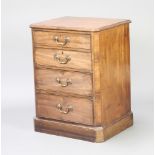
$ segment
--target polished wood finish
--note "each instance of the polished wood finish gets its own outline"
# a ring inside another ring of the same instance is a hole
[[[131,102],[130,97],[130,63],[129,42],[129,29],[128,24],[124,24],[115,28],[103,31],[100,34],[100,51],[104,51],[100,53],[101,63],[102,68],[100,69],[101,79],[101,84],[102,104],[103,102],[102,110],[104,115],[103,124],[105,125],[115,121],[119,119],[131,111],[130,102]]]
[[[89,74],[85,74],[77,72],[74,72],[76,73],[60,70],[62,71],[58,70],[42,69],[36,69],[36,75],[37,73],[36,80],[36,85],[38,89],[49,90],[53,90],[53,91],[69,93],[75,92],[76,94],[90,96],[92,95],[92,82],[91,75]],[[56,78],[60,78],[61,81],[62,79],[62,83],[65,83],[67,79],[70,80],[71,80],[71,84],[68,84],[68,86],[64,87],[59,83],[57,82]]]
[[[68,51],[64,50],[52,49],[36,48],[34,52],[35,54],[35,63],[40,66],[54,67],[63,68],[61,69],[67,68],[74,69],[79,70],[77,71],[84,70],[86,72],[90,72],[92,70],[91,63],[91,53],[75,51]],[[57,54],[60,57],[62,57],[62,55],[67,56],[69,56],[70,60],[65,64],[61,64],[60,61],[57,60],[53,57]]]
[[[41,94],[37,94],[37,117],[45,118],[49,119],[53,119],[65,121],[79,123],[89,125],[93,125],[93,114],[92,105],[93,107],[92,101],[84,98],[67,97],[63,96],[53,95]],[[67,106],[71,106],[72,107],[72,111],[71,111],[66,114],[63,113],[58,110],[57,105],[60,104],[64,107],[64,111]]]
[[[81,49],[85,49],[89,50],[90,48],[90,35],[86,34],[69,33],[65,33],[60,31],[55,32],[51,31],[46,31],[34,30],[33,32],[34,42],[35,46],[40,45],[42,45],[55,48],[59,46],[58,45],[54,39],[57,36],[59,38],[60,42],[64,42],[66,36],[69,39],[65,46],[65,48]]]
[[[53,134],[63,136],[85,140],[93,142],[102,142],[119,133],[129,127],[133,125],[133,117],[132,113],[130,114],[127,115],[127,116],[123,118],[119,121],[113,123],[109,126],[108,127],[100,126],[95,127],[93,126],[88,126],[77,124],[70,123],[59,121],[49,120],[38,118],[35,119],[35,131],[40,132],[51,134]]]
[[[129,27],[130,20],[101,19],[87,18],[70,18],[66,18],[58,19],[31,25],[33,38],[33,48],[35,79],[36,105],[35,129],[36,131],[76,138],[97,142],[102,142],[124,130],[133,124],[133,115],[131,111],[130,86],[130,62]],[[65,36],[69,36],[70,41],[65,40]],[[53,39],[57,35],[59,39]]]
[[[40,23],[36,23],[31,25],[32,28],[48,29],[65,30],[84,31],[100,31],[106,29],[112,28],[126,23],[130,23],[131,22],[130,20],[120,19],[111,19],[101,18],[77,17],[60,17],[62,18],[58,18],[41,22]]]
[[[93,73],[93,88],[94,104],[94,125],[99,126],[97,125],[102,125],[102,121],[103,117],[102,118],[103,113],[102,115],[102,110],[100,109],[102,109],[101,86],[101,82],[100,69],[102,66],[100,64],[100,52],[99,35],[101,33],[97,32],[96,33],[92,33],[92,42],[91,40],[92,44],[92,59],[93,65],[92,63]]]
[[[103,139],[103,127],[99,127],[87,126],[79,124],[70,123],[66,122],[52,120],[48,120],[39,118],[37,118],[33,121],[35,121],[35,131],[47,133],[52,134],[64,136],[74,138],[85,140],[91,141],[94,142],[101,142]]]

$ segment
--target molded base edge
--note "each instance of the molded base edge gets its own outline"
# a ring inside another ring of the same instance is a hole
[[[119,133],[129,127],[133,125],[133,114],[131,113],[125,117],[111,125],[107,127],[96,127],[83,125],[75,124],[64,122],[53,120],[49,120],[40,118],[36,118],[34,119],[35,127],[35,131],[40,132],[57,135],[73,138],[85,140],[93,142],[102,142]]]

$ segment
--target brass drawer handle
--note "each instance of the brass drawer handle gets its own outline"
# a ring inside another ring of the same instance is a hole
[[[56,43],[58,45],[63,47],[64,46],[69,42],[69,38],[68,37],[64,37],[64,42],[60,42],[59,38],[60,37],[56,36],[55,35],[54,40]]]
[[[56,54],[54,54],[54,59],[56,60],[61,64],[67,64],[71,59],[69,55],[64,55],[63,53],[60,55],[59,56],[56,52]]]
[[[71,111],[73,111],[73,107],[69,105],[65,108],[63,108],[63,107],[60,103],[59,105],[58,103],[57,108],[61,113],[66,114],[67,114]]]
[[[61,79],[57,77],[56,80],[60,85],[61,83],[61,87],[66,87],[70,84],[72,84],[70,79]]]

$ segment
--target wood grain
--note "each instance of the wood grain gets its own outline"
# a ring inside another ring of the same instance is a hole
[[[41,65],[49,67],[51,66],[58,67],[64,69],[64,68],[67,69],[67,68],[76,70],[81,71],[79,70],[84,70],[86,72],[90,72],[91,70],[91,53],[88,53],[76,51],[69,51],[53,49],[50,49],[36,48],[34,52],[35,54],[35,62],[37,65]],[[68,56],[71,60],[66,63],[67,64],[62,64],[57,60],[54,57],[56,53],[59,57],[65,56],[63,57]],[[62,53],[63,51],[63,55]]]
[[[109,28],[115,27],[122,24],[128,23],[132,22],[130,20],[120,19],[110,19],[102,18],[84,17],[60,17],[62,18],[58,18],[45,21],[38,23],[33,24],[32,23],[31,28],[50,29],[65,30],[83,31],[98,31]]]
[[[43,31],[33,30],[34,42],[35,46],[40,45],[42,45],[50,47],[59,47],[54,39],[55,36],[59,36],[58,37],[60,41],[60,42],[64,42],[64,38],[67,37],[69,38],[69,42],[63,47],[67,48],[80,49],[85,49],[89,50],[90,48],[90,35],[86,34],[70,33],[65,33],[60,31],[54,32],[56,31]]]
[[[102,142],[119,133],[129,127],[133,124],[133,115],[131,111],[130,77],[130,56],[129,33],[129,20],[106,19],[86,18],[78,18],[66,17],[31,25],[33,37],[33,52],[35,75],[36,105],[36,110],[35,129],[36,131],[76,138],[97,142]],[[72,57],[70,58],[72,59],[65,64],[60,64],[59,61],[53,58],[54,54]],[[59,41],[63,42],[65,37],[69,37],[71,41],[63,47],[58,46],[53,39],[54,36],[59,36]],[[62,104],[63,110],[70,105],[73,107],[73,111],[69,111],[67,115],[60,112],[57,107],[58,104]],[[66,87],[66,82],[67,78],[70,83]]]
[[[60,120],[65,121],[79,123],[89,125],[93,125],[93,114],[92,105],[92,101],[91,101],[87,99],[81,98],[69,97],[53,95],[37,94],[37,117]],[[58,103],[62,105],[64,109],[62,110],[66,110],[67,106],[72,106],[73,110],[66,114],[60,112],[57,108]]]
[[[131,113],[126,114],[125,116],[109,125],[110,126],[106,126],[103,131],[104,139],[105,140],[106,140],[116,135],[117,134],[118,134],[129,127],[133,125],[133,114]]]
[[[75,94],[90,96],[92,95],[92,80],[91,75],[87,74],[80,73],[76,72],[71,72],[60,70],[41,69],[36,69],[36,86],[38,89],[49,90],[53,90],[53,91],[69,93],[71,94],[72,92]],[[71,80],[71,84],[65,87],[62,87],[61,84],[56,81],[56,78],[60,78],[62,81],[66,81],[66,79],[67,79]]]
[[[104,114],[103,119],[103,124],[106,125],[110,124],[115,121],[119,119],[130,112],[131,112],[130,104],[130,63],[129,42],[129,28],[127,23],[126,25],[122,25],[112,29],[105,30],[100,33],[100,54],[101,66],[100,70],[101,74],[101,81],[102,103],[102,113]]]
[[[79,124],[75,124],[66,122],[51,120],[43,119],[39,118],[35,118],[35,131],[51,134],[59,135],[67,137],[75,138],[89,141],[94,142],[102,142],[115,135],[119,133],[129,127],[133,125],[133,117],[132,112],[125,117],[114,123],[106,127],[99,126],[99,127],[88,126]]]
[[[100,69],[101,65],[100,64],[100,46],[99,41],[100,33],[98,32],[93,32],[91,36],[92,42],[91,40],[92,44],[91,43],[92,47],[92,62],[93,78],[93,90],[94,102],[93,106],[94,104],[93,110],[94,108],[94,125],[96,125],[97,126],[102,124],[102,112],[101,108],[102,110],[101,94],[101,84]]]
[[[94,99],[94,97],[92,96],[88,96],[81,94],[83,95],[76,94],[76,92],[72,92],[71,94],[69,93],[57,91],[50,90],[40,89],[36,88],[36,92],[38,93],[52,95],[64,96],[68,97],[68,96],[72,97],[81,98],[86,98],[93,101]]]
[[[64,136],[74,138],[90,141],[95,142],[99,142],[101,141],[101,134],[102,136],[102,141],[103,139],[103,128],[101,127],[97,127],[87,126],[79,124],[75,124],[66,122],[51,120],[43,119],[39,118],[35,118],[34,123],[35,121],[35,130],[39,132],[42,132],[52,134]],[[100,134],[100,137],[97,136],[99,136]]]

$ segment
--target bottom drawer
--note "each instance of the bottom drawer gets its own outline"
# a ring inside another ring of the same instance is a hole
[[[79,123],[89,125],[93,125],[93,114],[92,101],[88,99],[83,98],[69,97],[53,95],[50,95],[38,93],[36,96],[37,105],[36,113],[37,111],[37,117],[60,120],[71,122]]]

